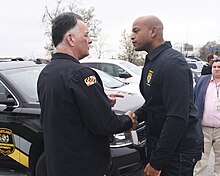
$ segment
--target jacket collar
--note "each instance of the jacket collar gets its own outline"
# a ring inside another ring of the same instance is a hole
[[[64,59],[73,61],[77,63],[80,63],[79,60],[78,60],[75,58],[65,53],[56,53],[52,55],[52,59],[50,60]]]
[[[169,41],[165,41],[164,43],[160,45],[147,55],[147,57],[149,60],[153,60],[154,59],[161,53],[165,50],[172,47],[171,42]]]

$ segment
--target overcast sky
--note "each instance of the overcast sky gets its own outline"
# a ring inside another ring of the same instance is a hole
[[[159,0],[155,1],[149,0],[108,0],[82,0],[78,2],[80,8],[84,8],[95,7],[95,18],[101,21],[102,32],[106,40],[105,50],[109,52],[104,54],[107,57],[111,56],[116,57],[119,50],[119,41],[121,38],[122,31],[126,28],[129,33],[133,22],[138,16],[149,15],[156,15],[161,19],[164,25],[164,38],[171,41],[173,45],[176,43],[182,43],[186,42],[195,46],[203,46],[208,41],[216,41],[220,42],[220,0],[210,0],[206,1],[196,0]],[[51,11],[56,5],[56,0],[0,0],[0,39],[1,43],[0,48],[0,57],[27,57],[31,58],[36,57],[45,57],[44,45],[50,40],[44,35],[45,29],[45,25],[41,22],[45,9],[46,4]]]

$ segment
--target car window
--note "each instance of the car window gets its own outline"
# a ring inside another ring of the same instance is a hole
[[[0,84],[0,94],[5,93],[5,88],[3,84],[2,83],[1,81]]]
[[[193,69],[197,69],[197,65],[194,63],[188,63],[189,67]]]
[[[33,67],[25,68],[14,70],[8,70],[2,73],[8,76],[7,77],[11,84],[17,88],[25,97],[29,102],[36,102],[38,101],[37,88],[37,80],[40,73],[43,68],[43,66],[41,67]]]
[[[119,66],[114,64],[108,63],[100,63],[100,70],[102,70],[102,71],[111,75],[114,77],[121,77],[118,75],[123,74],[129,74],[128,72]]]
[[[13,96],[8,90],[2,82],[1,80],[0,83],[0,104],[6,104],[7,101],[8,105],[11,97],[11,105],[14,106],[18,105],[17,102]]]
[[[134,73],[138,75],[142,75],[141,74],[142,69],[134,64],[129,62],[123,62],[119,63],[121,64],[130,70]]]
[[[1,81],[0,83],[0,100],[6,100],[7,98],[6,93],[6,89],[2,83]]]
[[[124,83],[118,80],[110,75],[109,75],[106,73],[102,71],[96,70],[96,71],[100,77],[103,83],[104,87],[109,88],[116,88],[120,87],[124,85]]]
[[[201,62],[188,62],[189,67],[193,70],[191,71],[200,72],[201,72],[203,65]]]
[[[111,75],[115,77],[119,77],[119,73],[118,70],[114,64],[106,63],[100,63],[100,70],[102,70],[102,71]]]
[[[127,71],[120,67],[116,65],[115,64],[116,70],[117,70],[119,74],[129,74]]]

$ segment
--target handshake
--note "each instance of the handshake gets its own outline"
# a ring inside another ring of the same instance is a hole
[[[114,106],[116,103],[116,97],[123,98],[124,96],[123,94],[119,93],[111,93],[107,94],[107,96],[112,107],[114,107]],[[129,111],[124,114],[127,115],[131,118],[132,123],[132,127],[131,130],[133,130],[137,128],[138,124],[137,117],[135,113],[131,111]]]
[[[126,116],[127,114],[130,118],[132,122],[132,128],[129,130],[135,130],[137,128],[138,124],[137,117],[135,113],[131,111],[129,111],[125,113]]]

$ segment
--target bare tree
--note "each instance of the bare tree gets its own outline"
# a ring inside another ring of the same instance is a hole
[[[50,54],[54,52],[54,47],[52,43],[51,35],[51,30],[52,20],[56,17],[61,13],[66,12],[72,12],[78,14],[82,17],[84,21],[87,25],[90,32],[91,38],[92,36],[93,41],[96,41],[98,36],[101,31],[101,28],[98,26],[102,23],[100,21],[94,18],[95,17],[94,12],[95,11],[94,7],[90,7],[89,9],[80,8],[77,6],[77,2],[76,0],[70,1],[68,5],[64,5],[65,0],[58,0],[56,5],[55,9],[54,9],[50,11],[48,8],[48,6],[45,6],[45,10],[44,14],[42,18],[42,22],[44,23],[46,28],[45,33],[45,35],[49,37],[50,41],[47,43],[45,47],[44,47],[47,52],[47,54]]]
[[[120,50],[121,48],[121,53],[119,53],[118,57],[121,59],[126,60],[130,62],[135,63],[135,64],[140,63],[139,61],[140,61],[140,59],[142,64],[143,63],[144,57],[144,52],[136,52],[134,48],[131,40],[131,36],[127,33],[126,28],[124,31],[123,29],[122,35],[122,39],[120,41],[121,45]],[[139,60],[138,62],[137,60],[138,60]]]
[[[134,61],[138,56],[137,52],[134,49],[133,45],[131,41],[130,35],[127,32],[125,28],[122,33],[122,39],[120,40],[120,44],[121,48],[120,46],[121,51],[118,56],[121,59],[126,60],[133,63]]]
[[[105,36],[102,34],[101,34],[96,38],[98,39],[94,42],[93,46],[93,50],[94,49],[96,53],[97,59],[101,59],[102,55],[106,52],[105,48],[106,42],[106,36]]]

